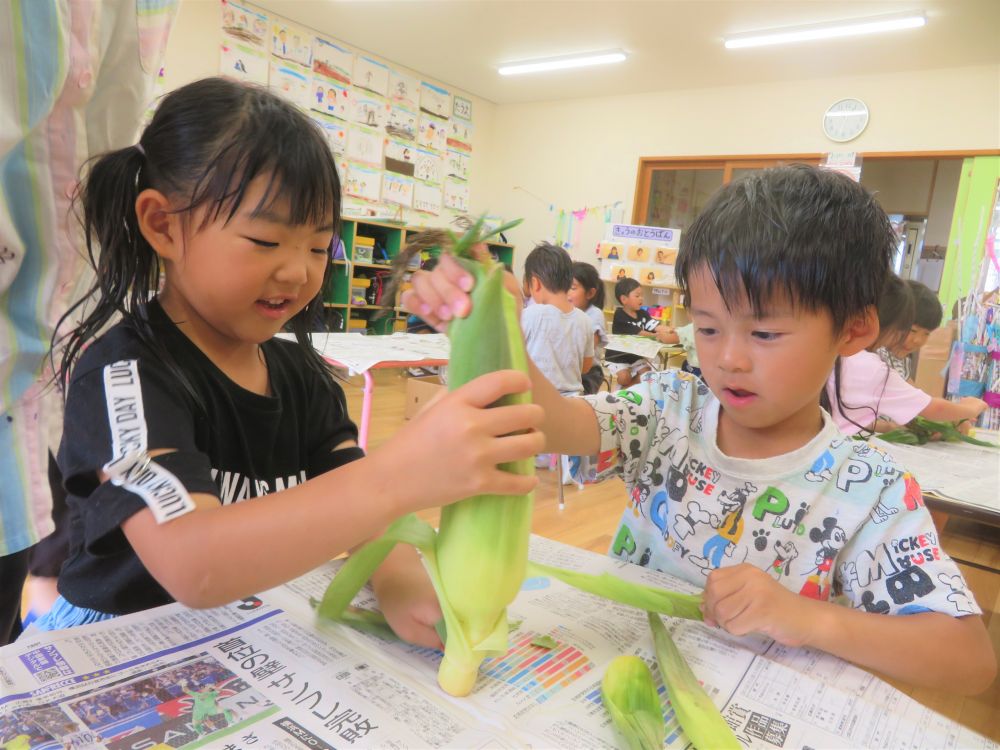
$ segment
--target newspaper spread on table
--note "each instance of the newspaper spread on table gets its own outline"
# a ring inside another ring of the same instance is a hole
[[[608,334],[607,350],[632,354],[651,360],[656,359],[663,351],[667,351],[680,353],[684,351],[682,347],[664,344],[652,338],[621,334]]]
[[[599,685],[607,663],[621,653],[635,654],[649,661],[660,685],[645,613],[573,589],[550,578],[529,578],[509,612],[513,624],[508,653],[484,663],[473,693],[464,699],[446,695],[435,683],[440,652],[386,641],[338,625],[316,622],[308,599],[320,597],[338,564],[332,563],[261,596],[213,610],[194,611],[176,604],[106,622],[49,634],[30,634],[0,651],[0,745],[9,748],[104,748],[127,750],[207,747],[225,750],[365,748],[612,748],[622,746],[602,705]],[[684,656],[745,747],[768,748],[997,748],[996,744],[927,709],[875,677],[836,658],[810,650],[786,648],[759,637],[734,638],[698,623],[664,618]],[[537,537],[531,547],[532,560],[567,568],[611,572],[636,581],[688,590],[692,587],[659,573]],[[687,744],[666,701],[667,747],[683,749]],[[531,644],[540,635],[550,635],[558,644],[550,650]],[[363,589],[355,604],[371,606],[371,593]]]
[[[876,438],[874,442],[884,449],[915,477],[923,492],[964,505],[974,506],[1000,515],[1000,493],[996,490],[1000,480],[1000,450],[966,443],[932,442],[922,445],[909,445],[885,442]],[[977,430],[976,437],[987,442],[998,443],[997,431]]]
[[[382,362],[419,362],[427,360],[448,361],[450,353],[450,342],[445,334],[416,334],[397,332],[385,335],[366,335],[359,333],[318,333],[310,334],[312,344],[321,355],[333,360],[350,371],[351,375],[361,374]],[[293,334],[278,334],[282,338],[294,339]]]

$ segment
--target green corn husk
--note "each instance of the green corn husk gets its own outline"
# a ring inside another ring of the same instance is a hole
[[[636,656],[618,656],[610,662],[601,683],[602,700],[612,719],[613,723],[624,739],[629,750],[660,750],[663,746],[666,729],[659,697],[649,668],[643,660]]]
[[[938,440],[945,442],[964,442],[983,447],[1000,448],[1000,445],[977,439],[961,433],[954,423],[929,420],[919,416],[903,427],[874,436],[887,442],[911,445],[922,445],[931,441],[933,435],[939,435]]]
[[[533,495],[519,496],[486,495],[469,498],[443,508],[438,533],[412,516],[393,523],[386,535],[359,550],[338,574],[319,606],[320,614],[369,631],[384,633],[375,616],[359,614],[349,608],[351,599],[398,541],[413,543],[420,549],[443,611],[447,636],[445,652],[439,670],[439,682],[444,690],[456,696],[470,693],[483,658],[505,652],[508,641],[507,605],[514,599],[524,579],[530,533]],[[452,353],[449,363],[449,390],[455,390],[479,376],[506,368],[529,372],[514,299],[503,287],[504,267],[496,262],[479,263],[460,257],[483,238],[481,218],[459,239],[447,233],[459,263],[475,277],[469,317],[453,320],[449,327]],[[525,475],[534,474],[534,462],[531,458],[499,466],[504,470]],[[529,392],[503,397],[496,405],[531,403]],[[510,224],[495,230],[494,234],[514,226]]]
[[[534,495],[521,496],[481,495],[442,508],[436,548],[442,597],[449,601],[467,642],[461,643],[452,640],[453,625],[447,621],[449,636],[438,677],[443,690],[457,696],[470,693],[484,657],[506,649],[508,631],[506,608],[519,591],[525,575]],[[503,288],[503,267],[499,264],[484,264],[459,260],[476,277],[470,316],[453,321],[448,330],[454,352],[462,354],[449,360],[449,389],[455,389],[481,375],[503,369],[529,370],[513,297]],[[499,466],[504,470],[523,475],[534,475],[534,460],[530,458]],[[499,405],[530,403],[530,392],[503,397]]]
[[[578,589],[621,603],[641,609],[683,619],[688,619],[701,621],[703,617],[700,608],[702,597],[698,595],[686,594],[665,589],[629,582],[606,573],[596,575],[561,569],[529,561],[527,570],[533,575],[548,576],[559,580]]]
[[[657,659],[669,699],[679,723],[687,738],[697,750],[739,750],[742,746],[712,701],[704,691],[657,614],[649,611],[648,618],[652,632]]]

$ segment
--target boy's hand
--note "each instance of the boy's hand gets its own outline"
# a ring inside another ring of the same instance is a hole
[[[411,277],[412,287],[403,293],[400,300],[401,307],[421,318],[440,332],[446,332],[448,321],[454,318],[467,316],[471,309],[469,293],[473,289],[474,279],[450,255],[442,254],[439,262],[432,272],[416,271]],[[523,299],[517,283],[512,274],[505,272],[504,285],[519,303],[516,307],[519,315]]]
[[[379,602],[379,606],[388,623],[399,637],[407,642],[426,647],[441,649],[443,645],[434,626],[443,617],[436,594],[421,561],[412,547],[399,544],[372,577],[372,587]]]
[[[736,566],[716,569],[709,574],[703,597],[702,611],[706,625],[720,628],[734,635],[740,636],[752,633],[761,633],[784,645],[797,647],[808,643],[813,630],[818,624],[816,620],[815,601],[798,595],[787,589],[763,570],[745,563]]]
[[[659,325],[655,331],[655,335],[658,341],[667,344],[676,343],[678,339],[674,328],[664,325]]]
[[[498,464],[529,458],[544,450],[545,440],[543,433],[537,431],[545,417],[542,408],[534,403],[489,407],[504,395],[524,392],[532,388],[529,376],[518,371],[504,370],[483,375],[444,396],[414,418],[370,457],[384,464],[385,477],[399,476],[401,459],[415,469],[395,485],[400,495],[400,506],[395,509],[394,516],[424,508],[442,506],[469,497],[482,494],[523,495],[535,488],[538,480],[533,476],[524,476],[501,470]]]

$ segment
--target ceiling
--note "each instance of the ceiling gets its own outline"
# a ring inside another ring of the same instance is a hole
[[[375,0],[257,0],[256,5],[445,83],[496,103],[512,103],[658,91],[908,71],[1000,63],[1000,0],[771,0],[665,0],[658,2],[633,2],[626,0],[524,2],[520,0],[385,1]],[[929,20],[924,28],[861,37],[755,49],[725,50],[721,38],[732,33],[922,9]],[[501,78],[495,68],[501,63],[619,48],[630,54],[627,62],[613,66]]]

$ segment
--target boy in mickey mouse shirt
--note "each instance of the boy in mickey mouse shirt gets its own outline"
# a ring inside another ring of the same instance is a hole
[[[683,236],[675,272],[690,305],[703,381],[686,372],[647,373],[634,389],[563,399],[534,369],[531,395],[546,413],[541,426],[549,450],[578,455],[600,453],[605,473],[613,469],[624,478],[630,500],[609,552],[702,585],[704,622],[736,635],[760,633],[788,646],[810,646],[907,682],[965,694],[984,691],[996,675],[996,658],[977,605],[955,564],[944,553],[914,477],[876,447],[841,435],[819,398],[836,360],[867,348],[878,334],[876,308],[896,242],[884,212],[862,186],[839,174],[797,165],[758,172],[722,187]],[[459,315],[467,314],[469,278],[447,258],[432,280],[417,276],[403,304]],[[430,315],[431,325],[443,325],[441,317]]]

